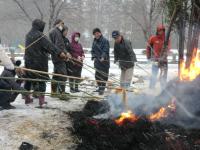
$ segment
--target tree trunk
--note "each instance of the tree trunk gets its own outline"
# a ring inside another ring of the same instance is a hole
[[[180,78],[180,69],[182,62],[183,64],[184,58],[184,48],[185,36],[186,22],[185,23],[186,15],[187,3],[185,3],[183,2],[181,10],[181,13],[184,15],[180,15],[180,18],[178,23],[178,27],[179,41],[178,51],[179,55],[178,68],[178,74]]]
[[[172,30],[172,27],[177,17],[179,10],[176,6],[170,19],[170,21],[169,26],[167,31],[166,34],[163,48],[161,52],[161,61],[163,61],[167,59],[167,55],[169,55],[167,53],[169,40],[170,38],[170,34]]]
[[[192,5],[190,18],[189,23],[188,39],[187,48],[187,56],[186,67],[189,67],[192,59],[192,57],[196,55],[196,48],[198,48],[198,44],[200,32],[199,26],[200,28],[200,7],[198,7],[198,1],[196,0],[192,0]]]

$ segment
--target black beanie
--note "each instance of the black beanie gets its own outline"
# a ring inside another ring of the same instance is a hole
[[[95,28],[94,30],[93,28],[93,34],[95,34],[97,32],[101,33],[101,30],[99,28]]]

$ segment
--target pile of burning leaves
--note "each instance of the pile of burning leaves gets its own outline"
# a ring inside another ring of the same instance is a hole
[[[133,122],[129,119],[123,121],[123,124],[117,124],[116,120],[110,119],[95,119],[91,116],[106,112],[108,108],[102,106],[107,105],[105,101],[99,102],[93,101],[89,101],[86,105],[83,111],[77,112],[71,112],[70,115],[72,119],[73,125],[72,133],[78,138],[77,142],[78,146],[77,149],[80,150],[157,150],[200,150],[200,130],[191,129],[189,130],[183,128],[175,125],[163,124],[159,122],[155,122],[151,121],[147,118],[141,117],[136,121]],[[170,118],[165,118],[164,123]]]
[[[200,150],[200,130],[199,126],[200,122],[200,57],[194,57],[190,67],[186,69],[182,65],[180,78],[169,82],[165,89],[157,96],[150,100],[149,98],[145,99],[145,97],[140,98],[134,97],[134,106],[139,101],[141,102],[132,110],[127,110],[130,106],[134,107],[133,105],[129,105],[129,101],[125,92],[123,94],[122,100],[126,111],[122,112],[118,117],[108,116],[110,117],[94,117],[109,113],[111,109],[110,101],[103,101],[99,102],[95,101],[89,101],[85,106],[83,110],[78,112],[72,112],[69,114],[72,120],[73,126],[71,130],[73,135],[77,137],[77,149],[80,150]],[[111,100],[116,101],[116,97]],[[117,107],[122,105],[118,105]]]

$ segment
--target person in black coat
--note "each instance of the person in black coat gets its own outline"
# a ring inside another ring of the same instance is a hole
[[[15,107],[10,104],[10,103],[14,102],[17,97],[19,93],[20,92],[11,92],[11,90],[16,90],[20,91],[20,90],[24,91],[24,90],[21,86],[21,82],[19,81],[15,81],[15,79],[3,79],[1,78],[0,81],[0,89],[5,90],[10,90],[10,92],[0,91],[0,109],[14,109]],[[17,70],[17,69],[12,70],[8,69],[5,66],[4,69],[1,75],[0,76],[1,77],[13,77],[14,78],[16,74]],[[21,62],[22,61],[16,61],[15,64],[16,66],[20,66]]]
[[[93,31],[93,35],[95,36],[93,43],[91,52],[92,56],[92,60],[94,60],[94,66],[96,70],[95,75],[95,79],[98,80],[97,82],[98,87],[97,92],[99,92],[99,95],[103,95],[105,89],[106,83],[108,80],[110,64],[110,55],[109,57],[110,48],[109,41],[105,38],[103,36],[99,28],[95,28]],[[104,81],[102,82],[98,82],[99,81]]]
[[[63,38],[63,34],[62,34],[64,27],[64,22],[61,20],[59,19],[55,21],[54,26],[55,28],[49,33],[49,37],[52,43],[56,45],[59,48],[65,51],[65,52],[70,58],[70,55],[68,49],[66,49],[65,43]],[[52,59],[54,66],[54,73],[58,74],[67,75],[67,69],[65,60],[61,60],[56,54],[52,54]],[[59,92],[59,93],[63,94],[61,93],[65,94],[65,84],[61,84],[53,83],[51,85],[51,92],[53,97],[57,95],[54,95]],[[61,81],[65,82],[67,79],[65,77],[53,76],[52,79],[57,81]]]
[[[43,33],[45,26],[45,22],[39,19],[37,19],[32,22],[32,28],[28,33],[26,36],[25,47],[26,45],[25,55],[24,60],[25,58],[25,67],[29,69],[32,69],[41,71],[48,72],[48,55],[49,53],[55,55],[56,55],[61,59],[66,59],[66,55],[64,52],[64,50],[57,47],[48,40],[48,39]],[[47,75],[36,73],[30,72],[26,72],[26,76],[27,78],[40,79],[49,79],[49,76]],[[46,90],[46,83],[44,82],[38,82],[38,88],[36,92],[45,92]],[[45,98],[43,94],[40,94],[39,99],[39,105],[41,106],[46,103],[44,98]],[[26,90],[30,91],[32,86],[33,82],[27,81],[24,86]],[[32,101],[29,95],[25,97],[25,102],[27,103],[32,102]]]
[[[65,46],[65,50],[66,49],[68,53],[71,53],[71,49],[72,51],[71,47],[70,42],[67,36],[68,34],[68,28],[69,27],[65,26],[64,25],[62,33]],[[68,77],[70,75],[71,75],[72,72],[71,67],[71,62],[69,61],[65,61],[66,65],[66,69]]]

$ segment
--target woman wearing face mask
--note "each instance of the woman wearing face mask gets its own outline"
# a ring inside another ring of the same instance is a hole
[[[78,32],[76,32],[72,34],[71,47],[71,54],[73,58],[77,60],[72,63],[70,69],[71,67],[71,76],[77,77],[81,77],[82,68],[83,64],[82,63],[85,57],[84,52],[82,46],[79,42],[80,38],[80,33]],[[71,93],[80,92],[78,88],[78,84],[80,81],[81,80],[71,79],[70,80],[70,91]]]

